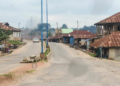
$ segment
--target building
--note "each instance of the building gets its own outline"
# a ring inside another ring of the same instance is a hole
[[[100,38],[105,36],[111,34],[111,32],[113,32],[120,31],[120,12],[116,14],[114,14],[114,15],[107,18],[97,23],[95,23],[97,31],[97,37]]]
[[[0,23],[0,25],[1,29],[8,30],[12,31],[12,33],[9,37],[9,40],[21,40],[21,30],[10,26],[9,23]]]
[[[56,36],[64,34],[67,34],[73,32],[73,29],[55,29],[55,34]]]
[[[120,12],[116,14],[101,21],[95,24],[97,28],[97,40],[96,40],[91,44],[90,45],[93,49],[93,53],[96,53],[98,57],[99,56],[100,56],[104,58],[109,58],[117,60],[120,60],[120,53],[119,55],[120,49]]]

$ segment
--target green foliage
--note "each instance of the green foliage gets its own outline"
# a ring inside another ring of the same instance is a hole
[[[4,76],[8,78],[12,78],[14,76],[13,72],[9,72],[11,73],[0,75],[0,76]]]
[[[29,70],[31,71],[26,71],[26,73],[31,73],[37,70]]]
[[[50,30],[48,33],[48,37],[52,36],[52,34]]]
[[[66,24],[63,24],[61,28],[68,28]]]
[[[10,40],[9,42],[12,44],[22,45],[22,42],[18,41]]]
[[[90,56],[95,57],[96,55],[97,54],[93,54],[89,53]]]
[[[10,37],[8,36],[12,34],[12,31],[8,30],[5,30],[0,28],[0,41],[4,40]]]
[[[49,46],[46,50],[45,55],[45,60],[47,63],[47,55],[48,55],[50,51],[50,47]]]
[[[79,28],[79,30],[87,30],[94,34],[98,31],[97,30],[96,27],[92,25],[93,26],[84,26],[83,28]],[[75,30],[77,30],[77,28],[72,28]]]
[[[45,53],[45,57],[49,54],[50,50],[50,48],[47,48],[46,52]]]

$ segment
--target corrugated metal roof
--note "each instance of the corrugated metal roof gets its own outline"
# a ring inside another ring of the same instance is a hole
[[[74,30],[72,34],[71,32],[72,37],[73,35],[75,39],[78,38],[89,38],[93,36],[94,36],[96,35],[88,31],[84,30],[85,31],[79,30],[77,33],[77,30],[75,30],[75,32]],[[76,34],[78,33],[78,35]]]
[[[94,24],[97,25],[98,25],[110,23],[120,23],[120,12],[118,13],[113,15],[97,23]]]
[[[62,29],[62,34],[70,33],[73,32],[73,29]]]
[[[95,48],[102,47],[120,47],[120,32],[112,32],[111,35],[106,36],[96,41],[89,46],[91,46]]]
[[[59,36],[53,36],[48,39],[56,39],[66,37],[74,37],[75,39],[80,38],[91,38],[96,37],[96,35],[88,31],[82,30],[77,30],[79,31],[75,30],[72,32],[67,34],[63,34],[58,37]],[[78,32],[78,36],[77,34]]]

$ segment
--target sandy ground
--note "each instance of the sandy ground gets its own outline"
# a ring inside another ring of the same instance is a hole
[[[50,64],[42,68],[39,69],[41,70],[38,70],[29,75],[24,75],[26,76],[22,77],[22,80],[14,84],[8,86],[120,86],[120,62],[116,61],[109,60],[103,59],[102,60],[97,58],[92,57],[78,50],[76,50],[65,45],[60,43],[50,43],[50,45],[52,49],[53,54],[51,59],[49,62]]]
[[[10,77],[0,76],[0,86],[9,86],[11,84],[13,86],[15,86],[16,83],[20,83],[21,82],[23,77],[26,76],[31,76],[31,74],[34,74],[32,73],[42,69],[43,68],[49,66],[49,63],[41,61],[42,62],[32,63],[25,64],[21,66],[10,71],[9,72],[9,73],[13,73],[13,77]],[[33,72],[27,73],[27,71],[31,71],[34,70]],[[38,65],[34,67],[33,64]]]

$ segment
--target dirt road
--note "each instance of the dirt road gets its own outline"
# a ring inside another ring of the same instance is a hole
[[[78,50],[76,50],[67,46],[63,44],[54,43],[50,43],[51,48],[53,53],[52,58],[50,61],[51,66],[46,67],[35,72],[22,78],[21,82],[16,84],[15,86],[119,86],[120,84],[120,62],[108,60],[103,59],[103,60],[97,58],[91,57],[88,55]]]

